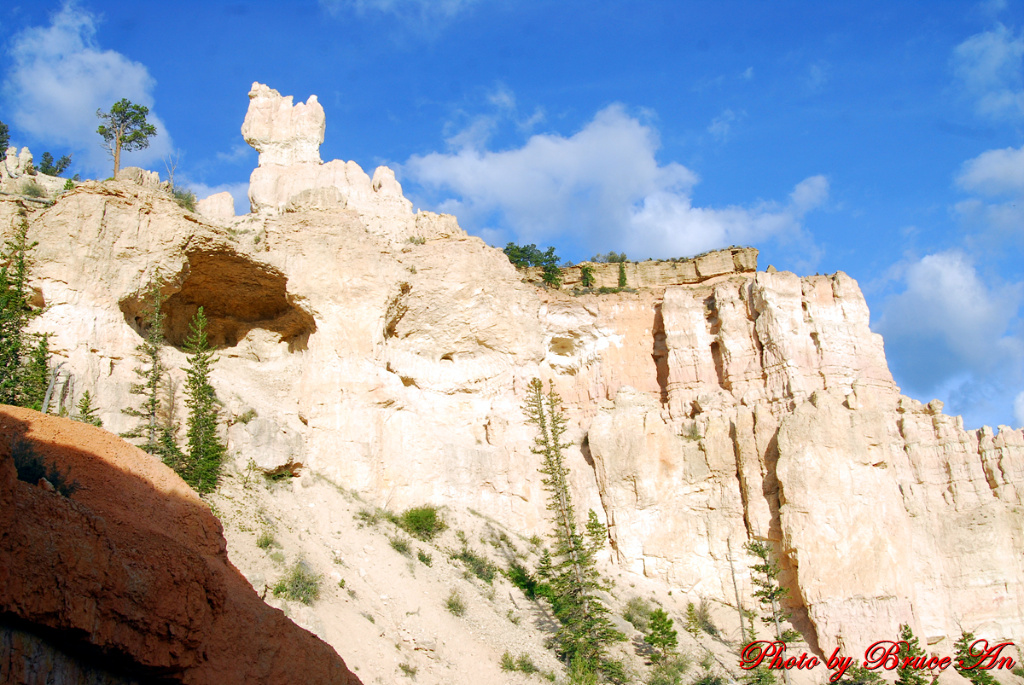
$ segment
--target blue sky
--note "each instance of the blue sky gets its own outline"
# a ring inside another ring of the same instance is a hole
[[[566,261],[610,250],[625,251],[634,259],[682,256],[730,244],[752,244],[761,250],[760,264],[805,273],[845,271],[861,282],[898,385],[917,400],[940,399],[970,427],[1024,422],[1024,0],[841,3],[737,1],[325,0],[314,2],[101,3],[84,0],[73,4],[8,1],[0,10],[0,120],[10,125],[13,144],[75,157],[72,173],[105,178],[111,165],[99,145],[94,112],[123,97],[149,106],[160,131],[149,150],[129,154],[126,161],[164,172],[164,157],[179,155],[176,177],[203,195],[226,188],[242,199],[257,156],[239,135],[253,80],[303,100],[316,93],[328,114],[322,158],[354,160],[369,172],[381,163],[392,167],[417,207],[456,213],[463,227],[499,246],[510,240],[554,246]]]

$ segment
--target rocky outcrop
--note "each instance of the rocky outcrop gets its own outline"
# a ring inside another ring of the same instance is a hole
[[[568,457],[578,510],[594,509],[609,523],[613,563],[690,593],[734,604],[733,577],[748,608],[752,606],[747,540],[770,540],[781,561],[796,626],[815,649],[862,650],[865,641],[891,637],[901,622],[945,650],[965,627],[987,637],[1024,637],[1021,496],[1024,485],[1024,433],[1006,428],[966,432],[959,420],[901,396],[887,368],[881,337],[870,332],[868,308],[855,281],[843,273],[802,278],[787,272],[755,272],[756,252],[738,247],[680,262],[628,264],[631,292],[573,294],[534,286],[497,250],[463,233],[453,218],[410,211],[391,172],[381,167],[371,179],[353,163],[321,163],[299,149],[320,135],[316,116],[256,84],[249,130],[260,152],[276,152],[253,173],[254,212],[223,227],[183,210],[163,194],[129,183],[84,184],[44,211],[25,206],[37,246],[33,283],[48,308],[32,325],[55,334],[50,344],[76,378],[73,395],[89,388],[115,432],[129,427],[119,408],[127,405],[146,294],[158,278],[167,299],[168,367],[183,366],[180,342],[193,311],[203,305],[221,358],[212,377],[229,419],[228,436],[241,464],[251,459],[265,472],[309,470],[394,510],[430,502],[468,508],[510,523],[527,534],[545,530],[544,496],[521,403],[528,380],[540,376],[563,396],[570,416]],[[600,278],[618,280],[618,265],[603,265]],[[17,217],[2,201],[0,217]]]
[[[304,104],[293,105],[291,96],[284,97],[266,85],[254,83],[249,94],[250,104],[242,128],[243,138],[260,153],[259,166],[251,174],[249,194],[252,212],[267,214],[315,210],[326,211],[347,209],[356,212],[365,226],[372,232],[398,242],[414,239],[441,237],[441,233],[461,232],[453,218],[426,212],[413,213],[411,202],[405,198],[392,170],[386,167],[378,167],[370,178],[355,162],[332,161],[322,164],[318,146],[324,141],[325,113],[314,95]],[[435,227],[439,224],[444,226],[440,234]]]
[[[0,681],[32,683],[86,683],[174,682],[199,683],[360,683],[330,647],[290,622],[280,611],[267,607],[228,560],[219,522],[204,504],[171,470],[108,432],[82,424],[21,409],[1,407],[0,418]],[[39,485],[18,481],[11,452],[32,450],[79,485],[69,498],[58,493],[43,479]]]
[[[21,148],[20,153],[16,147],[9,147],[0,159],[0,192],[11,194],[26,194],[31,197],[49,200],[62,191],[67,181],[63,178],[42,174],[35,169],[33,162],[33,155],[27,147]]]

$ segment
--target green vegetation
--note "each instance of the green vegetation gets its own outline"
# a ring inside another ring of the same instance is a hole
[[[460,594],[457,589],[452,589],[446,601],[446,607],[451,614],[460,617],[464,615],[466,611],[466,606]]]
[[[641,597],[634,597],[627,601],[626,607],[623,613],[623,618],[634,626],[641,633],[646,632],[648,629],[653,608],[647,600]]]
[[[695,639],[699,632],[703,631],[712,636],[718,636],[718,629],[714,624],[710,615],[710,604],[706,598],[702,598],[699,605],[696,606],[690,601],[687,606],[686,624],[685,628]]]
[[[0,121],[0,155],[5,154],[10,142],[9,133],[9,127],[4,122]]]
[[[184,344],[189,356],[185,385],[186,405],[190,411],[187,421],[188,455],[180,474],[184,480],[199,493],[211,493],[218,484],[222,463],[226,453],[226,447],[218,434],[219,416],[219,402],[210,381],[210,373],[216,360],[209,346],[207,334],[207,320],[200,306],[190,323],[190,333]]]
[[[406,676],[414,679],[418,671],[417,668],[407,663],[399,663],[399,668],[403,673]]]
[[[627,279],[625,269],[624,262],[619,262],[618,273],[618,288],[625,288],[627,285]]]
[[[415,537],[428,542],[435,536],[447,529],[447,526],[435,507],[431,506],[422,506],[409,509],[402,513],[397,519],[397,525]]]
[[[690,661],[683,657],[676,656],[657,662],[651,670],[650,675],[647,681],[647,685],[682,685],[682,677],[688,670],[690,666]]]
[[[46,192],[44,188],[34,181],[31,181],[25,185],[22,190],[22,194],[28,197],[35,198],[46,198]]]
[[[172,190],[172,194],[173,198],[177,204],[188,211],[195,212],[197,199],[195,194],[190,189],[179,187],[174,187]]]
[[[521,653],[517,659],[510,652],[506,651],[501,658],[501,667],[503,671],[512,672],[521,672],[527,675],[540,672],[538,668],[527,653]]]
[[[976,640],[974,634],[969,632],[962,632],[961,636],[955,643],[954,648],[955,652],[953,664],[956,671],[974,685],[998,685],[996,680],[987,669],[970,668],[978,662],[984,651],[977,653],[971,651],[971,646]]]
[[[485,582],[491,584],[497,572],[497,567],[486,558],[475,553],[465,545],[459,552],[452,552],[451,558],[459,560],[463,562],[469,572]]]
[[[618,253],[610,250],[608,253],[604,254],[599,253],[593,256],[589,261],[596,263],[622,263],[628,261],[627,253]]]
[[[854,662],[847,670],[843,677],[835,685],[883,685],[885,682],[877,671],[869,670],[859,663]]]
[[[589,288],[593,286],[595,282],[593,274],[593,268],[587,265],[583,265],[581,268],[581,285],[585,288]]]
[[[131,393],[142,396],[141,408],[123,408],[122,412],[139,420],[135,428],[122,433],[120,437],[144,440],[138,446],[151,455],[163,457],[172,436],[162,435],[158,420],[166,370],[161,360],[160,349],[164,343],[164,315],[162,311],[163,297],[158,273],[147,294],[148,301],[142,313],[143,342],[135,348],[142,364],[133,370],[143,382],[131,385]]]
[[[37,244],[28,240],[28,222],[23,219],[0,253],[0,403],[25,407],[41,410],[49,376],[47,336],[30,334],[26,330],[29,323],[38,313],[30,308],[31,290],[28,284],[28,276],[31,263],[30,252]]]
[[[752,567],[752,582],[757,588],[753,593],[758,599],[763,608],[762,620],[765,624],[774,626],[776,639],[781,641],[783,633],[781,623],[789,618],[790,614],[782,609],[781,603],[789,593],[788,589],[781,586],[778,579],[781,572],[778,562],[771,558],[771,548],[769,544],[763,541],[754,540],[747,543],[744,548],[758,560]]]
[[[906,663],[906,659],[915,659],[926,655],[925,651],[921,648],[909,625],[905,624],[900,626],[899,638],[901,642],[898,656],[900,665]],[[930,682],[926,671],[909,667],[896,669],[897,676],[895,685],[926,685]]]
[[[113,176],[115,179],[120,168],[121,152],[143,149],[149,146],[149,138],[157,134],[156,126],[147,123],[148,108],[142,105],[137,105],[124,98],[112,106],[109,112],[97,111],[96,115],[103,122],[96,131],[103,139],[103,148],[112,156],[114,164]]]
[[[412,551],[411,547],[408,541],[403,538],[395,536],[389,539],[391,547],[396,551],[406,557],[411,557]]]
[[[102,420],[95,414],[96,410],[93,406],[91,393],[86,389],[81,396],[77,405],[77,414],[75,420],[99,427],[102,427]]]
[[[275,597],[284,597],[285,599],[299,601],[309,606],[319,598],[322,577],[318,574],[304,561],[300,560],[291,567],[283,578],[279,580],[272,590]]]
[[[426,238],[423,236],[409,236],[406,241],[414,245],[422,245],[426,243]]]
[[[419,550],[417,556],[420,562],[429,567],[432,566],[432,555],[423,551],[424,550]]]
[[[592,510],[589,514],[585,535],[579,531],[569,490],[563,450],[569,445],[563,441],[567,426],[560,399],[553,391],[544,394],[541,381],[535,378],[530,384],[525,409],[529,422],[535,425],[538,431],[533,451],[542,458],[543,483],[548,493],[548,508],[554,522],[553,554],[543,556],[539,573],[550,585],[553,597],[552,608],[560,624],[554,639],[557,652],[577,675],[576,680],[585,681],[608,665],[607,648],[614,642],[624,640],[625,636],[615,629],[608,617],[608,610],[597,594],[608,589],[600,580],[596,567],[595,556],[606,540],[607,532]]]
[[[264,529],[258,537],[256,543],[259,548],[264,550],[268,550],[279,545],[272,531],[268,529]]]
[[[650,625],[643,640],[653,648],[652,661],[657,662],[664,661],[674,654],[678,645],[677,632],[673,627],[673,621],[663,609],[659,608],[650,613]]]
[[[542,278],[545,284],[556,288],[561,285],[561,272],[558,266],[558,258],[553,247],[549,247],[546,251],[542,252],[533,244],[522,246],[509,242],[503,251],[516,268],[535,267],[543,267]]]
[[[77,482],[71,480],[67,473],[60,471],[53,462],[47,464],[35,451],[31,442],[23,439],[18,439],[11,444],[11,452],[17,474],[19,480],[35,485],[44,478],[53,486],[55,491],[66,497],[70,497],[79,487]]]
[[[59,176],[70,166],[71,160],[71,155],[63,155],[60,159],[55,162],[53,156],[50,152],[45,152],[41,155],[40,162],[37,167],[38,172],[46,175],[55,177]]]

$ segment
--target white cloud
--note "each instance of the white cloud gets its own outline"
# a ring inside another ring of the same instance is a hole
[[[96,43],[96,16],[68,2],[51,17],[50,26],[26,28],[12,38],[10,45],[11,65],[2,89],[11,115],[12,129],[30,135],[43,149],[53,147],[56,154],[63,145],[74,153],[75,167],[89,173],[109,174],[112,164],[108,155],[101,147],[101,139],[97,133],[97,108],[106,111],[123,97],[152,109],[154,102],[152,92],[155,85],[145,66],[111,50],[102,50]],[[173,149],[172,141],[160,119],[151,111],[148,120],[157,127],[158,132],[147,149],[124,154],[121,166],[136,164],[151,165]]]
[[[1024,283],[999,286],[987,284],[968,257],[960,251],[953,250],[926,256],[908,265],[903,270],[904,291],[887,299],[875,327],[885,338],[887,354],[895,372],[909,386],[906,390],[926,402],[933,397],[955,402],[948,411],[963,414],[969,425],[994,414],[1009,417],[1009,406],[1024,381],[1024,339],[1013,327],[1024,297]],[[983,411],[985,403],[998,405]]]
[[[732,129],[732,125],[738,121],[741,117],[731,109],[727,108],[719,115],[713,119],[707,130],[714,137],[721,142],[727,140],[730,135]]]
[[[332,14],[336,15],[345,10],[354,11],[358,13],[379,12],[391,14],[407,20],[426,22],[450,19],[475,3],[478,0],[320,0],[323,7]]]
[[[987,151],[965,163],[957,180],[958,184],[965,189],[988,195],[1017,194],[1024,194],[1024,147],[993,150]]]
[[[458,214],[463,224],[496,237],[503,229],[519,242],[573,241],[580,254],[623,249],[636,258],[690,254],[735,243],[754,243],[774,237],[799,234],[801,216],[826,200],[829,186],[825,177],[813,177],[799,184],[786,204],[763,202],[752,207],[704,208],[692,206],[690,192],[699,179],[694,172],[677,163],[658,164],[655,154],[660,144],[656,131],[628,114],[620,104],[602,109],[581,131],[569,137],[554,134],[534,135],[520,148],[494,152],[485,149],[476,135],[458,141],[464,144],[454,152],[412,156],[402,167],[403,175],[431,194],[434,208]]]
[[[968,96],[975,100],[977,112],[993,118],[1020,117],[1024,111],[1024,37],[1016,35],[1000,23],[995,29],[973,35],[955,48],[952,62],[954,72]]]

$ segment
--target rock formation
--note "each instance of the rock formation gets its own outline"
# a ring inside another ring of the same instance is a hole
[[[24,210],[38,245],[32,283],[48,308],[33,326],[54,333],[51,346],[75,376],[74,393],[91,390],[111,430],[123,430],[142,311],[150,284],[160,278],[166,299],[169,366],[182,366],[181,342],[191,313],[203,305],[221,356],[213,380],[229,414],[228,440],[241,465],[252,459],[266,472],[309,470],[394,510],[429,502],[475,509],[528,533],[544,531],[544,497],[521,404],[528,380],[539,375],[564,397],[570,414],[570,465],[578,510],[595,509],[609,523],[614,563],[688,593],[734,603],[733,574],[748,608],[752,606],[749,563],[741,545],[752,537],[771,541],[781,560],[795,624],[812,646],[829,653],[836,644],[859,657],[867,643],[894,635],[901,622],[947,653],[962,626],[987,637],[1024,638],[1024,516],[1024,432],[1009,429],[965,431],[960,420],[900,395],[888,370],[881,338],[870,331],[867,306],[857,284],[844,273],[803,278],[787,272],[756,272],[756,252],[736,248],[687,262],[627,265],[632,292],[579,295],[536,287],[497,250],[460,230],[454,218],[413,211],[390,170],[380,167],[371,178],[352,162],[319,162],[324,116],[314,98],[300,106],[255,83],[243,132],[262,155],[250,185],[253,213],[222,225],[184,211],[164,195],[130,182],[86,183],[46,210],[0,202],[0,227]]]
[[[87,425],[11,407],[0,407],[0,656],[0,683],[207,683],[211,685],[292,682],[359,685],[332,648],[290,622],[280,611],[267,607],[228,560],[219,522],[195,493],[168,468],[108,432]],[[37,485],[17,480],[12,454],[26,444],[79,485],[70,498],[57,493],[45,479]]]

